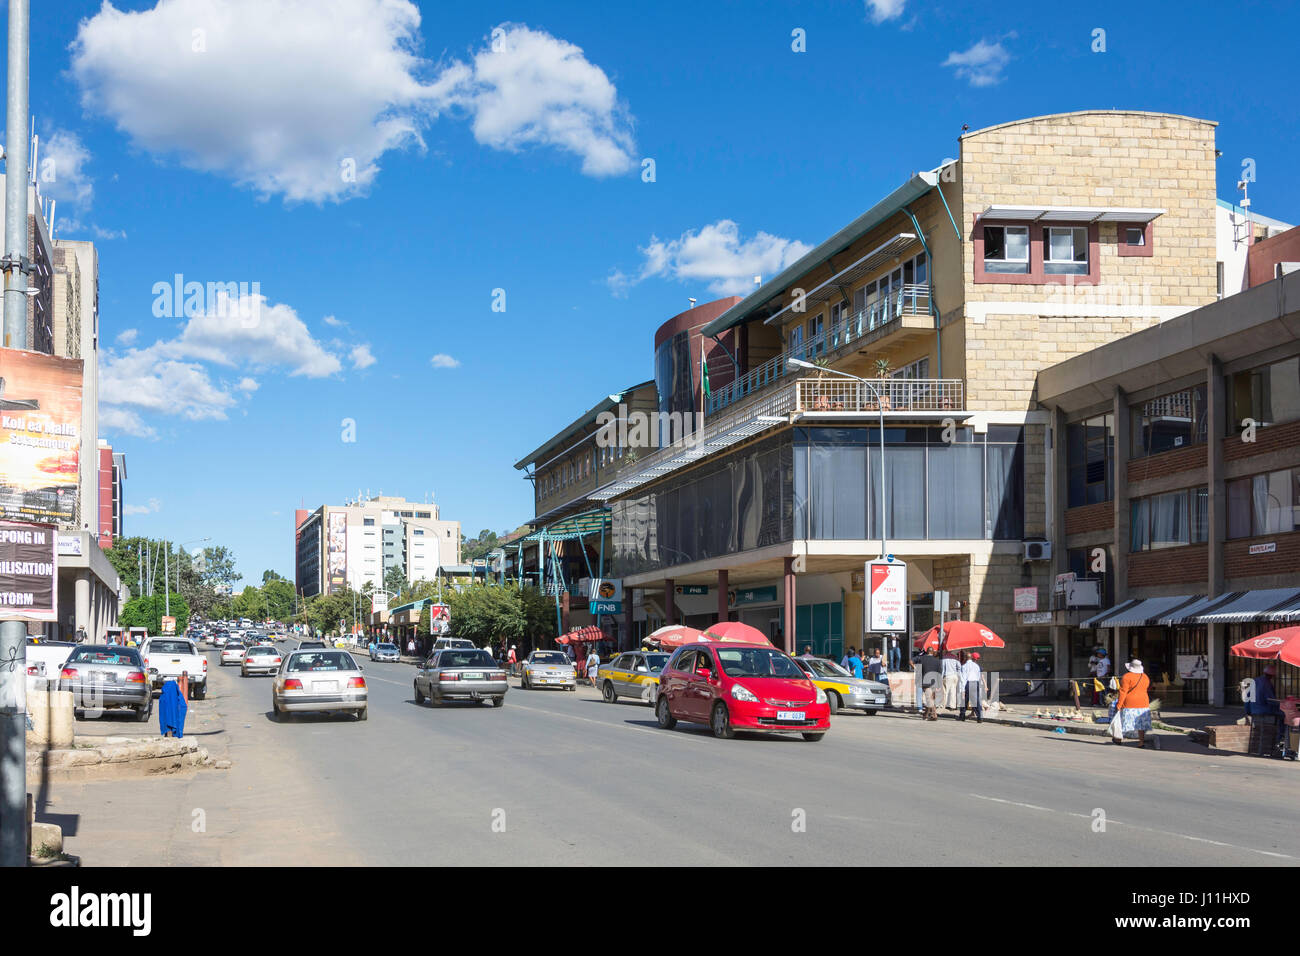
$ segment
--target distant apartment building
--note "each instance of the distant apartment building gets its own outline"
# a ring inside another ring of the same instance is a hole
[[[461,530],[459,521],[441,520],[437,504],[410,502],[403,498],[382,495],[348,502],[341,506],[323,506],[311,512],[299,511],[295,515],[296,585],[303,596],[339,591],[347,587],[359,591],[367,582],[379,590],[391,568],[399,568],[408,582],[433,579],[439,567],[459,564],[461,555]]]

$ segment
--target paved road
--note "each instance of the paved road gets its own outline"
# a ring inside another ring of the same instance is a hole
[[[1114,747],[1104,740],[950,721],[931,724],[900,716],[839,715],[823,742],[754,736],[719,742],[702,727],[660,731],[648,706],[635,702],[604,705],[593,692],[509,691],[504,709],[466,703],[437,708],[414,704],[410,665],[363,662],[370,690],[370,720],[308,716],[283,724],[271,720],[270,678],[242,679],[212,656],[210,700],[191,704],[191,716],[210,715],[216,730],[205,744],[235,761],[230,772],[200,771],[185,777],[57,787],[52,811],[76,815],[77,833],[66,842],[90,864],[142,863],[421,864],[639,863],[660,864],[926,864],[1247,865],[1300,863],[1300,809],[1294,799],[1295,763]],[[194,808],[204,810],[206,831],[194,833]],[[1094,829],[1104,811],[1105,832]]]

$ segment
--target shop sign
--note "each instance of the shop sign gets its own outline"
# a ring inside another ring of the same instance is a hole
[[[623,607],[623,601],[601,600],[594,600],[589,602],[589,612],[593,615],[614,615],[622,613]]]
[[[736,589],[730,592],[731,606],[736,606],[748,604],[773,603],[777,601],[777,589],[776,585],[746,589]]]
[[[1074,583],[1077,579],[1077,574],[1073,571],[1056,575],[1055,580],[1054,593],[1061,594],[1065,593],[1069,585]]]
[[[18,523],[0,521],[0,620],[15,621],[57,621],[56,531],[54,525]]]
[[[866,631],[871,632],[902,632],[907,630],[907,568],[905,563],[897,561],[873,561],[866,564],[865,572],[869,587],[866,597]]]
[[[82,537],[78,534],[59,534],[57,537],[57,553],[62,556],[82,556]]]
[[[1249,546],[1249,554],[1254,555],[1272,553],[1276,552],[1277,547],[1276,542],[1270,542],[1268,543],[1257,544]]]
[[[1023,613],[1021,619],[1021,623],[1027,626],[1042,625],[1050,625],[1053,621],[1053,616],[1051,611],[1044,611],[1042,612],[1035,612]]]
[[[681,585],[675,587],[675,593],[681,595],[707,595],[709,592],[709,586],[705,585]]]
[[[1033,612],[1038,610],[1038,587],[1033,587],[1014,588],[1013,595],[1014,611],[1018,613],[1023,612]]]

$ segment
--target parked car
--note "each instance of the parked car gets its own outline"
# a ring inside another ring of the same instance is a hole
[[[231,663],[240,663],[247,649],[244,643],[237,641],[231,641],[224,646],[221,653],[220,662],[222,666]]]
[[[344,711],[352,713],[360,720],[368,719],[368,691],[362,669],[348,652],[330,649],[296,650],[284,657],[275,677],[272,690],[273,710],[277,720],[284,720],[292,713]]]
[[[436,640],[431,651],[436,651],[449,648],[462,648],[475,649],[476,645],[471,640],[451,637],[444,637]]]
[[[521,688],[531,690],[543,687],[558,687],[571,691],[576,691],[577,680],[574,665],[563,652],[535,650],[522,663]]]
[[[200,652],[193,641],[185,638],[165,637],[153,637],[144,642],[141,651],[151,686],[156,691],[160,691],[166,680],[175,680],[183,674],[188,675],[190,699],[200,700],[205,698],[208,663],[206,656]]]
[[[887,684],[866,678],[857,678],[834,662],[819,658],[794,658],[795,662],[815,684],[825,692],[831,715],[837,713],[840,708],[862,710],[869,716],[889,705],[890,691]]]
[[[266,674],[274,674],[279,668],[282,662],[282,655],[278,648],[270,644],[259,644],[249,648],[243,656],[241,666],[241,676],[245,678],[255,673]]]
[[[39,640],[29,638],[26,643],[26,672],[28,677],[53,681],[58,680],[60,671],[73,650],[79,646],[74,642]]]
[[[326,644],[323,640],[310,639],[299,642],[297,650],[328,649]]]
[[[737,730],[776,733],[801,733],[805,740],[820,741],[831,724],[827,694],[814,684],[786,653],[770,646],[737,644],[715,645],[691,644],[678,649],[661,672],[655,713],[660,727],[671,730],[679,720],[707,724],[716,738],[731,738]]]
[[[369,652],[372,661],[389,661],[396,662],[400,660],[400,653],[395,644],[385,642],[373,645]]]
[[[472,647],[466,648],[452,648],[434,651],[417,670],[414,680],[415,703],[422,704],[428,698],[435,707],[449,700],[490,700],[495,708],[503,706],[508,687],[506,674],[486,651]]]
[[[153,697],[139,650],[119,645],[80,645],[69,655],[60,672],[58,690],[72,692],[74,716],[81,717],[85,710],[101,710],[113,708],[132,708],[138,721],[145,722],[150,718],[153,708]]]
[[[599,670],[600,689],[605,702],[614,702],[621,696],[637,698],[653,705],[656,697],[661,673],[670,658],[668,653],[633,651],[618,655],[608,664],[602,665]]]

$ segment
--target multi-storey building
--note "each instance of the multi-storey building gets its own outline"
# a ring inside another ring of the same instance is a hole
[[[304,597],[348,588],[359,590],[368,583],[376,589],[383,589],[385,576],[393,568],[399,568],[408,582],[433,579],[439,567],[460,564],[461,530],[459,521],[441,520],[437,504],[410,502],[403,498],[383,495],[356,499],[342,506],[323,506],[312,513],[297,512],[295,534],[297,588]]]

